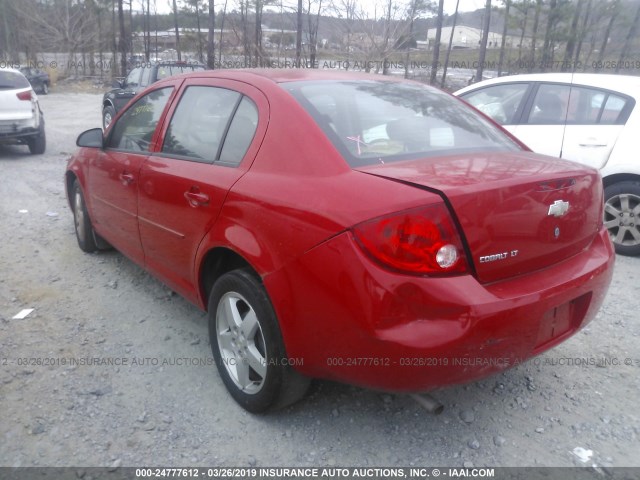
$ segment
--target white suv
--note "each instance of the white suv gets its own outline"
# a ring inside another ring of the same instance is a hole
[[[17,70],[8,68],[0,68],[0,144],[26,144],[32,154],[41,154],[45,152],[46,140],[44,125],[44,118],[38,102],[38,98],[29,82],[23,74]]]
[[[605,189],[605,222],[618,254],[640,255],[640,158],[638,154],[640,125],[640,77],[616,75],[592,74],[550,73],[499,77],[471,85],[454,93],[492,118],[536,152],[579,162],[600,169]]]

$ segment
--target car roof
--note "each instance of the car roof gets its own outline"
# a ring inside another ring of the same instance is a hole
[[[24,75],[18,69],[7,67],[0,67],[0,70],[5,71],[7,71],[17,73],[21,75]]]
[[[229,69],[207,70],[192,72],[171,77],[172,79],[179,78],[214,78],[244,81],[251,83],[273,84],[300,81],[353,80],[370,80],[412,83],[418,83],[413,81],[401,79],[389,76],[384,76],[351,71],[322,69],[283,69],[257,68],[255,69]],[[162,79],[163,82],[169,79]]]
[[[540,73],[536,74],[528,74],[504,76],[479,82],[463,88],[455,92],[454,95],[459,95],[486,86],[512,82],[549,82],[589,86],[611,90],[620,92],[636,98],[640,98],[640,77],[635,76],[606,74],[584,73]]]

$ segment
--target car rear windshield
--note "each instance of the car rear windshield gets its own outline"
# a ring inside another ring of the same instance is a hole
[[[4,70],[0,70],[0,89],[6,90],[7,89],[17,89],[28,88],[30,85],[27,79],[21,74],[17,72],[8,71]]]
[[[302,81],[282,84],[312,116],[320,127],[352,167],[427,157],[491,151],[516,151],[522,148],[490,122],[460,101],[436,89],[416,84],[382,81],[324,81],[306,82]]]

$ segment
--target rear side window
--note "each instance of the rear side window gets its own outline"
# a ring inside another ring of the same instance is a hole
[[[207,162],[215,162],[231,118],[241,99],[241,94],[227,89],[204,86],[190,86],[184,92],[172,118],[165,139],[162,152],[167,154],[186,157]]]
[[[158,122],[174,88],[172,87],[166,87],[148,93],[138,100],[130,107],[126,111],[113,127],[106,147],[115,149],[136,152],[148,151],[155,130]]]
[[[283,88],[289,91],[311,115],[351,166],[358,166],[410,159],[484,151],[518,151],[520,147],[490,122],[462,102],[438,90],[415,84],[379,81],[321,81],[317,82],[294,82],[282,84]]]
[[[220,156],[220,162],[226,163],[232,165],[238,165],[244,157],[254,137],[257,128],[258,120],[258,111],[254,103],[249,98],[243,97],[227,133]]]
[[[573,85],[547,84],[540,84],[532,104],[527,123],[535,125],[596,125],[607,125],[624,124],[633,106],[633,99],[601,89]]]
[[[136,68],[130,72],[127,77],[125,82],[127,87],[136,87],[140,86],[140,78],[142,70],[141,68]]]
[[[6,70],[0,70],[0,90],[13,89],[19,89],[31,87],[28,81],[25,76],[19,73]]]

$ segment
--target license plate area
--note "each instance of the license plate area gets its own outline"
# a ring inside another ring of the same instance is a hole
[[[591,292],[561,305],[551,309],[545,313],[540,322],[536,344],[534,351],[548,348],[550,343],[555,343],[560,341],[565,337],[569,335],[579,328],[586,314],[591,298]]]

